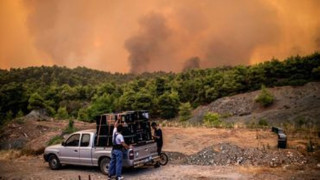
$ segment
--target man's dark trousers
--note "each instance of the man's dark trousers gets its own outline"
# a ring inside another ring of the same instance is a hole
[[[122,150],[117,149],[113,149],[112,152],[112,156],[109,168],[109,176],[114,176],[115,174],[117,178],[120,177],[121,177],[122,168],[122,164],[123,154]]]
[[[158,155],[160,155],[162,151],[162,148],[163,144],[161,143],[157,143],[157,149]]]

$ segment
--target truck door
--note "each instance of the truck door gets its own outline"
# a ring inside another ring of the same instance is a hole
[[[80,162],[79,155],[80,157],[79,148],[79,144],[80,134],[74,134],[68,138],[65,143],[64,148],[61,149],[60,154],[60,159],[61,163],[70,164],[79,164]]]
[[[90,134],[87,134],[83,133],[81,137],[80,146],[80,163],[83,165],[92,165],[91,153],[92,145],[90,147],[90,138],[91,140]]]

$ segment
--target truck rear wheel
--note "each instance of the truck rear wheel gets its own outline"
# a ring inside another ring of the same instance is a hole
[[[50,167],[52,170],[56,170],[60,168],[61,166],[59,159],[54,155],[50,155],[49,159],[48,157],[48,162]]]
[[[106,157],[104,157],[100,162],[99,166],[102,173],[106,175],[108,175],[109,170],[110,158]]]

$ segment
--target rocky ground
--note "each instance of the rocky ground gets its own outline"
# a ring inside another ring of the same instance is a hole
[[[237,146],[227,143],[223,143],[218,145],[208,147],[197,153],[190,156],[185,157],[183,163],[187,164],[200,165],[228,166],[231,165],[241,165],[262,166],[266,166],[275,167],[285,165],[293,165],[302,166],[308,163],[318,163],[312,160],[308,162],[306,157],[298,151],[294,150],[281,150],[283,149],[275,150],[266,149],[250,148],[241,148]]]
[[[275,96],[275,100],[273,105],[267,108],[264,108],[259,104],[255,102],[255,98],[261,91],[257,91],[230,96],[218,99],[219,100],[214,101],[208,105],[199,107],[194,111],[193,116],[190,121],[194,123],[201,122],[206,112],[214,112],[218,113],[224,117],[224,121],[229,122],[242,122],[247,123],[252,122],[256,122],[262,118],[272,125],[280,125],[284,123],[289,123],[293,124],[300,120],[304,120],[308,122],[313,122],[314,125],[320,126],[319,122],[320,112],[320,82],[313,82],[305,85],[296,87],[288,86],[269,88],[267,89]]]

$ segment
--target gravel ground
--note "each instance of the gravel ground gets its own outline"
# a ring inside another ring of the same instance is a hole
[[[226,143],[221,144],[208,147],[197,153],[186,157],[184,161],[182,161],[186,164],[199,165],[242,165],[265,166],[275,167],[278,166],[291,164],[298,165],[304,165],[308,162],[306,157],[296,150],[288,149],[271,150],[267,149],[249,148],[244,149],[232,144]]]

